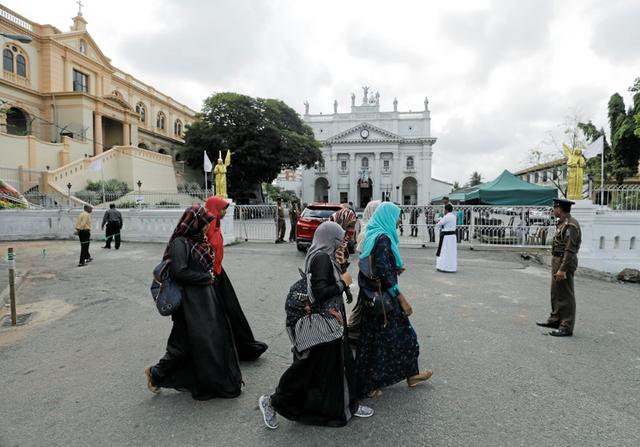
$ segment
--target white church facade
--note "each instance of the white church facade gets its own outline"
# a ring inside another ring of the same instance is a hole
[[[380,111],[380,94],[370,95],[369,87],[363,87],[362,103],[357,106],[355,94],[351,94],[351,107],[349,113],[338,113],[338,101],[334,101],[334,114],[309,114],[309,102],[305,103],[304,121],[313,129],[315,136],[320,142],[324,161],[303,172],[302,202],[352,202],[355,208],[363,209],[370,200],[385,199],[407,205],[424,205],[441,193],[450,191],[450,185],[431,178],[433,149],[436,139],[431,136],[429,103],[425,97],[423,112],[399,112],[397,99],[393,99],[393,111]]]

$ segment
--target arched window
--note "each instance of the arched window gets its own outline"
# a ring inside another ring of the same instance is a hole
[[[369,159],[367,157],[363,157],[361,161],[361,165],[363,169],[368,169],[369,167]]]
[[[182,122],[178,119],[177,119],[174,124],[174,131],[175,135],[181,137],[182,135]]]
[[[156,127],[163,130],[165,129],[165,116],[163,112],[159,112],[157,116],[157,118]]]
[[[140,114],[139,115],[139,118],[142,123],[146,122],[146,109],[143,103],[138,103],[136,106],[136,113]]]
[[[14,107],[8,109],[6,116],[6,123],[7,133],[13,135],[19,135],[23,136],[29,134],[29,119],[27,114],[24,110]]]
[[[413,170],[414,168],[414,159],[412,156],[408,156],[406,160],[406,166],[407,170]]]
[[[13,52],[9,49],[4,49],[3,54],[3,69],[6,71],[12,72],[13,74],[14,68],[14,56]]]
[[[82,54],[86,54],[86,44],[84,40],[82,39],[80,39],[79,44],[79,50]]]
[[[27,77],[27,73],[26,60],[24,56],[19,54],[16,58],[16,71],[17,75],[23,77]]]

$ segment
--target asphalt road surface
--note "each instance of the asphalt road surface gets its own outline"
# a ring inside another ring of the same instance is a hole
[[[576,279],[578,315],[574,338],[553,338],[533,323],[549,313],[549,272],[543,267],[523,262],[516,253],[461,251],[457,275],[436,273],[433,249],[403,249],[408,270],[401,278],[401,286],[415,310],[411,319],[421,344],[421,367],[435,370],[431,382],[411,390],[403,383],[387,388],[382,397],[366,402],[377,411],[373,418],[353,421],[346,427],[335,429],[305,426],[280,418],[280,429],[271,432],[264,427],[256,404],[259,395],[271,392],[290,361],[290,345],[284,330],[284,297],[304,258],[292,244],[241,244],[227,249],[225,265],[257,338],[270,344],[270,349],[258,362],[241,364],[246,387],[239,399],[198,402],[185,393],[165,391],[155,397],[146,389],[142,368],[157,361],[163,353],[171,322],[157,313],[148,290],[151,269],[159,262],[164,245],[124,243],[120,251],[100,249],[97,243],[91,249],[95,260],[87,267],[77,269],[78,242],[15,243],[19,270],[30,272],[18,291],[20,313],[35,312],[32,322],[17,329],[0,329],[0,446],[367,446],[640,446],[640,287],[581,277]],[[5,254],[7,244],[0,244],[0,251]]]

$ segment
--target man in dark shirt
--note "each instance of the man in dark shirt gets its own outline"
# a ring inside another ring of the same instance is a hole
[[[115,204],[111,203],[109,209],[105,213],[102,222],[102,229],[106,228],[105,236],[106,240],[105,246],[102,248],[111,249],[111,240],[115,238],[115,249],[118,250],[121,243],[121,230],[123,226],[123,221],[121,213],[115,208]]]
[[[539,326],[553,328],[549,335],[556,336],[572,336],[574,327],[576,308],[574,288],[574,276],[578,263],[577,255],[581,244],[581,231],[578,221],[569,214],[574,202],[564,199],[554,199],[554,214],[558,221],[552,245],[551,313],[546,322],[535,323]]]

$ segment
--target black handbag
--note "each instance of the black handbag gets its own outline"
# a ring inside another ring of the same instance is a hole
[[[366,258],[359,260],[359,265],[360,271],[371,283],[375,284],[376,289],[370,289],[362,286],[361,289],[365,295],[364,306],[365,311],[374,315],[383,315],[386,327],[387,319],[386,315],[392,311],[393,307],[393,298],[387,291],[383,291],[380,278],[373,274],[373,265],[372,254]]]
[[[162,316],[169,316],[176,312],[180,306],[182,298],[182,288],[171,279],[169,273],[171,260],[167,259],[160,262],[153,270],[153,280],[150,287],[150,291],[159,312]]]

